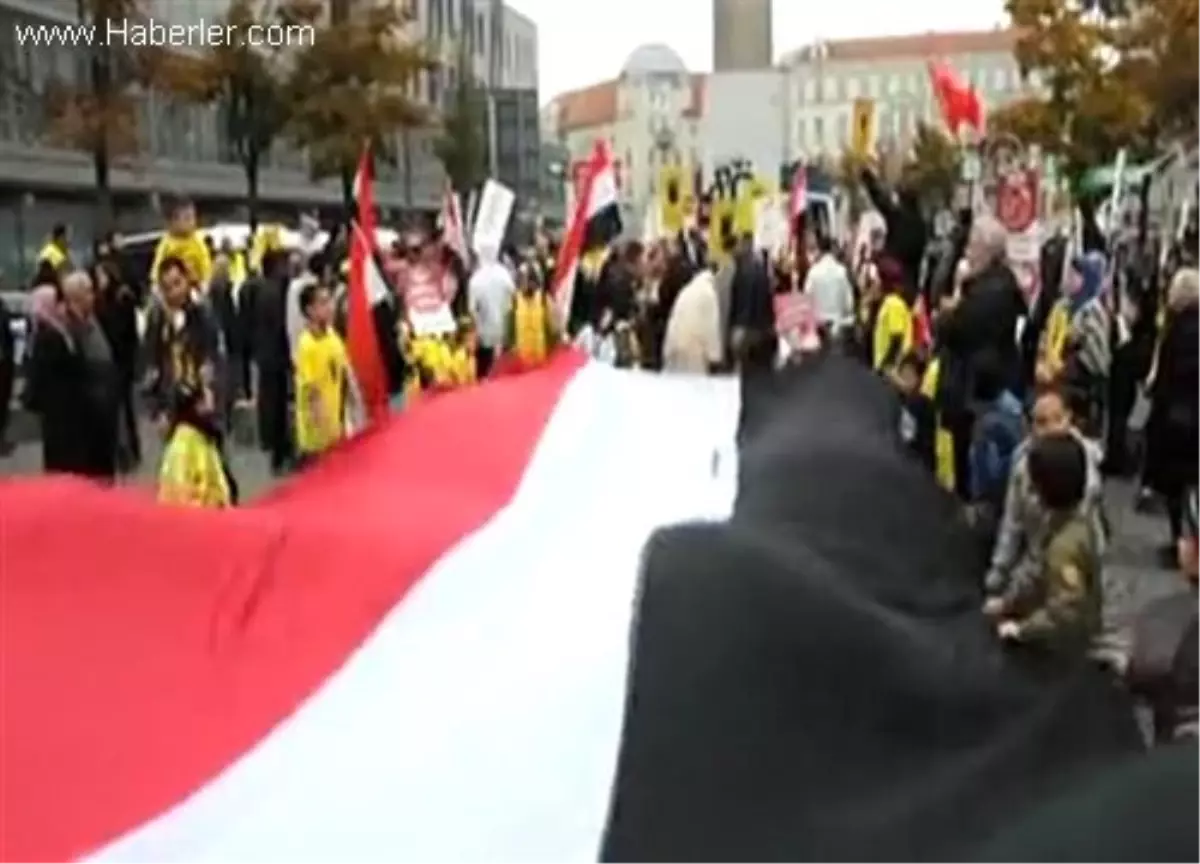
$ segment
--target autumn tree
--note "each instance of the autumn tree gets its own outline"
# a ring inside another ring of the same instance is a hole
[[[298,44],[268,45],[230,39],[216,42],[198,53],[178,56],[170,66],[160,86],[193,103],[216,105],[219,112],[221,133],[245,174],[249,223],[252,231],[256,228],[259,200],[259,179],[263,159],[281,135],[288,120],[287,85],[289,64]],[[264,32],[266,27],[278,25],[280,33],[295,33],[299,38],[319,15],[319,6],[311,3],[287,2],[267,10],[255,0],[235,0],[222,21],[226,33],[250,33],[253,26]]]
[[[1197,17],[1195,0],[1132,0],[1082,6],[1073,0],[1007,0],[1006,6],[1019,35],[1014,53],[1022,72],[1036,82],[1040,92],[995,111],[989,118],[989,131],[1008,133],[1059,157],[1073,187],[1090,167],[1111,161],[1120,148],[1129,148],[1135,157],[1147,155],[1180,137],[1195,137],[1197,89]]]
[[[1196,74],[1200,61],[1200,16],[1196,0],[1142,0],[1126,9],[1113,11],[1116,22],[1114,37],[1117,50],[1122,53],[1126,76],[1150,104],[1149,124],[1143,131],[1145,136],[1161,146],[1178,141],[1194,142],[1197,136],[1198,106],[1200,102],[1200,77]]]
[[[457,67],[457,80],[451,103],[442,119],[440,133],[435,145],[436,152],[454,189],[464,195],[483,184],[487,177],[488,170],[486,124],[487,124],[485,95],[475,82],[465,47],[460,50]]]
[[[961,168],[961,153],[955,142],[939,129],[924,123],[919,123],[911,147],[900,169],[900,181],[918,193],[924,205],[935,210],[950,204],[960,178]]]
[[[339,176],[347,209],[352,205],[354,169],[365,145],[369,145],[374,157],[395,164],[397,133],[421,127],[432,120],[431,110],[413,96],[421,72],[432,70],[436,65],[427,47],[412,34],[412,19],[406,5],[387,1],[372,3],[330,0],[328,17],[315,30],[311,44],[297,51],[286,90],[290,114],[286,132],[296,144],[307,149],[315,178]]]
[[[85,48],[86,58],[75,78],[50,80],[41,96],[48,122],[47,133],[51,143],[88,153],[93,163],[98,225],[104,230],[114,225],[115,213],[111,184],[111,172],[115,161],[138,153],[140,140],[139,111],[144,88],[152,86],[172,57],[165,51],[153,45],[146,28],[149,21],[149,0],[77,0],[77,13],[81,22],[101,33],[124,29],[125,37],[120,39],[95,39]]]

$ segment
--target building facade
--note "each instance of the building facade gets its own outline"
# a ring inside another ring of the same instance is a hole
[[[542,116],[543,135],[563,146],[571,161],[570,177],[587,160],[597,139],[607,141],[615,158],[619,197],[627,226],[634,222],[654,196],[662,167],[676,164],[692,170],[701,166],[703,157],[700,120],[703,107],[705,76],[689,72],[679,56],[666,45],[652,44],[639,47],[630,55],[617,78],[560,96],[547,105]]]
[[[49,138],[39,95],[51,81],[72,79],[85,71],[83,49],[19,44],[17,26],[77,22],[78,0],[0,0],[0,268],[14,283],[30,273],[37,249],[56,221],[71,224],[81,254],[96,232],[94,182],[90,157],[55,145]],[[120,229],[130,232],[155,228],[161,225],[161,198],[183,193],[195,199],[206,221],[244,217],[245,178],[222,131],[221,107],[186,104],[158,94],[148,94],[139,106],[138,153],[115,163],[112,182]],[[536,25],[496,0],[412,0],[415,33],[436,43],[448,60],[466,46],[487,83],[509,89],[536,83]],[[409,132],[398,138],[398,149],[409,153],[394,166],[379,165],[375,195],[387,219],[406,210],[436,210],[444,185],[444,173],[434,151],[435,130]],[[264,216],[290,216],[298,209],[325,208],[335,212],[342,200],[337,180],[313,181],[305,154],[282,142],[266,156],[259,189]],[[231,0],[148,0],[147,9],[165,24],[186,24],[219,20],[228,9]],[[455,70],[421,78],[413,86],[413,96],[441,107]]]
[[[919,123],[940,124],[938,104],[929,84],[928,62],[943,59],[977,90],[989,109],[1029,94],[1032,86],[1023,81],[1013,55],[1015,32],[998,28],[990,31],[939,33],[834,41],[813,44],[786,55],[781,62],[789,80],[786,106],[789,113],[790,148],[795,155],[836,157],[849,145],[851,121],[855,99],[873,100],[880,148],[906,151]]]
[[[630,212],[639,214],[654,194],[654,184],[665,159],[703,169],[705,183],[712,182],[714,169],[738,162],[772,183],[798,158],[839,157],[848,144],[855,99],[871,99],[875,104],[880,149],[899,153],[907,150],[919,122],[940,124],[936,100],[931,91],[927,66],[930,60],[945,60],[976,88],[990,109],[1032,93],[1032,85],[1022,80],[1013,55],[1014,34],[1007,29],[846,40],[816,44],[788,53],[778,65],[703,75],[689,74],[674,53],[664,46],[644,46],[636,50],[616,79],[561,95],[543,109],[543,136],[563,144],[576,165],[586,159],[596,139],[608,140],[617,159],[622,202]]]
[[[772,0],[712,0],[713,48],[713,68],[715,72],[756,71],[765,69],[773,65],[772,15]]]

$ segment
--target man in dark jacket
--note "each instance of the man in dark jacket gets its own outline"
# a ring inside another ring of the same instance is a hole
[[[752,235],[742,235],[735,255],[729,319],[731,348],[735,361],[745,368],[757,369],[770,368],[776,353],[775,318],[772,291],[766,263],[762,255],[755,249]]]
[[[241,288],[238,300],[241,341],[256,370],[255,394],[257,410],[258,434],[261,446],[269,454],[272,473],[281,474],[290,466],[293,455],[288,412],[291,362],[286,325],[286,306],[287,262],[283,252],[269,251],[263,257],[260,274],[248,280]]]
[[[882,216],[886,224],[885,253],[899,262],[904,270],[904,296],[916,298],[921,265],[926,246],[927,231],[916,194],[912,189],[903,186],[898,189],[894,198],[871,170],[863,170],[862,179],[872,203]]]
[[[956,474],[960,495],[969,496],[969,446],[974,419],[976,367],[982,363],[996,364],[1000,387],[1007,390],[1018,389],[1021,378],[1020,352],[1017,341],[1017,325],[1026,314],[1024,297],[1014,275],[1005,260],[1007,232],[995,218],[984,215],[974,221],[966,250],[969,273],[959,294],[944,300],[938,324],[939,390],[936,400],[945,426],[954,438]]]

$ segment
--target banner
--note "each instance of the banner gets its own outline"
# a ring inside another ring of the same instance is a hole
[[[483,188],[474,225],[472,240],[472,248],[478,256],[481,249],[490,249],[498,252],[503,245],[508,223],[514,206],[515,195],[511,189],[489,178]]]

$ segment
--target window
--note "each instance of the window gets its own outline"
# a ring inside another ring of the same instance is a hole
[[[849,100],[853,100],[860,97],[860,83],[858,78],[851,76],[845,80],[846,90],[846,98]]]
[[[1007,69],[1000,67],[993,71],[993,89],[998,92],[1004,92],[1008,87],[1008,78]]]
[[[802,150],[807,146],[807,136],[808,128],[804,117],[797,120],[796,135],[798,147]]]
[[[481,55],[485,53],[486,44],[485,31],[485,20],[482,12],[476,12],[474,17],[475,41],[475,49],[476,53]]]
[[[900,91],[900,76],[894,74],[888,76],[887,85],[887,95],[893,97],[899,95]]]
[[[824,101],[836,101],[838,97],[838,82],[835,77],[830,76],[823,79],[823,97]]]
[[[824,124],[823,118],[818,116],[813,118],[813,142],[816,149],[823,149],[825,145]]]
[[[881,80],[879,74],[872,74],[868,77],[867,84],[867,94],[869,98],[876,99],[882,95],[881,84]]]
[[[837,118],[837,145],[844,148],[849,142],[849,117],[844,113],[840,113]]]
[[[804,100],[805,102],[810,103],[816,100],[817,96],[816,86],[816,82],[812,77],[805,79],[803,88]]]

